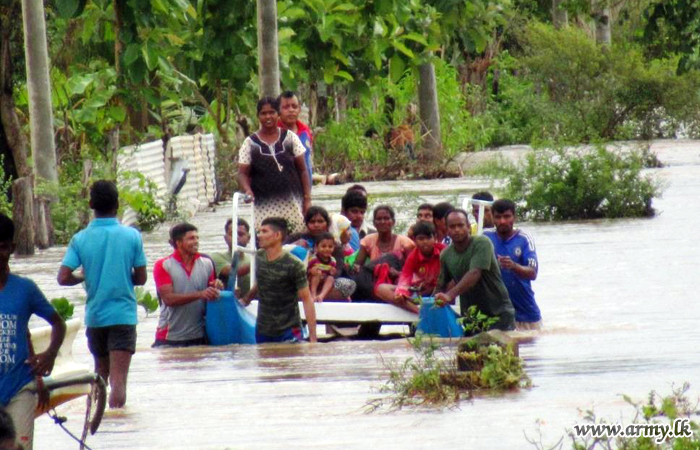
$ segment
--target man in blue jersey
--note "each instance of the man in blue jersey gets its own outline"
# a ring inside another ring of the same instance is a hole
[[[42,390],[38,395],[32,387],[32,382],[37,377],[41,377],[51,374],[56,357],[65,336],[65,323],[33,281],[11,273],[9,265],[10,256],[14,251],[14,233],[15,229],[13,221],[5,215],[0,213],[0,408],[5,408],[13,422],[15,430],[7,430],[3,441],[15,440],[25,450],[31,450],[33,445],[34,416],[37,405],[44,407],[48,406],[48,393]],[[39,353],[34,352],[29,339],[28,323],[33,313],[50,323],[52,328],[49,348]],[[3,419],[5,429],[9,426],[9,421],[6,415]]]
[[[494,202],[491,208],[494,222],[496,229],[483,232],[492,241],[501,270],[502,278],[515,309],[516,329],[521,330],[539,330],[542,326],[541,314],[530,283],[537,278],[538,270],[538,262],[534,242],[528,234],[514,227],[515,221],[515,205],[511,200],[501,199]]]
[[[91,186],[89,204],[95,215],[89,226],[72,237],[57,276],[58,283],[63,286],[72,286],[84,282],[87,293],[85,320],[88,347],[94,359],[95,371],[110,385],[109,408],[120,408],[125,406],[127,378],[130,363],[136,347],[137,303],[134,285],[144,285],[147,279],[146,267],[147,263],[140,233],[135,229],[120,224],[116,216],[119,204],[117,187],[112,181],[100,180]],[[82,273],[73,272],[82,266]]]

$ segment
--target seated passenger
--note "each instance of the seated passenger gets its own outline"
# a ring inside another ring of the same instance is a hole
[[[446,246],[435,241],[435,230],[432,223],[420,222],[414,226],[417,248],[410,253],[402,269],[397,285],[382,284],[377,287],[376,296],[385,301],[396,305],[415,313],[419,312],[419,307],[410,300],[414,292],[420,296],[431,295],[436,287],[440,270],[440,253]]]
[[[223,283],[227,287],[231,268],[232,242],[232,219],[228,219],[225,225],[225,230],[224,239],[228,247],[228,252],[211,253],[211,257],[215,264],[216,275]],[[247,293],[250,288],[250,256],[244,252],[238,251],[238,264],[235,297],[240,298]],[[250,241],[250,228],[248,223],[243,219],[238,219],[237,224],[237,240],[239,246],[246,247]]]
[[[308,276],[312,299],[316,302],[322,302],[329,293],[333,287],[337,272],[336,263],[332,256],[335,246],[335,240],[332,234],[328,233],[324,233],[316,239],[315,253],[308,266]]]
[[[304,248],[309,252],[312,252],[316,245],[317,238],[323,234],[328,233],[331,223],[331,218],[325,208],[317,206],[311,206],[304,216],[304,221],[307,229],[302,232],[293,234],[287,237],[285,241],[286,244],[294,244]],[[345,276],[343,246],[336,243],[333,253],[338,273],[335,279],[333,288],[326,298],[331,299],[345,300],[352,295],[355,289],[355,282]]]
[[[433,205],[428,203],[424,203],[419,206],[417,210],[417,220],[415,224],[410,227],[407,233],[407,237],[408,237],[415,241],[414,230],[415,225],[421,222],[425,222],[433,224]]]
[[[437,203],[433,208],[433,220],[436,231],[436,240],[446,245],[451,245],[451,239],[448,233],[446,222],[447,215],[455,208],[450,203],[446,202]]]

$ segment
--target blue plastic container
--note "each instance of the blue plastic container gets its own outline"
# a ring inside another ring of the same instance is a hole
[[[457,313],[450,306],[440,307],[435,306],[433,297],[423,297],[419,317],[419,321],[417,327],[417,331],[426,334],[449,338],[457,338],[463,336],[463,329],[457,321],[458,317]]]
[[[210,345],[249,344],[255,344],[255,328],[256,318],[241,305],[231,291],[221,291],[219,300],[213,301],[207,301],[207,305],[205,326],[206,332]]]

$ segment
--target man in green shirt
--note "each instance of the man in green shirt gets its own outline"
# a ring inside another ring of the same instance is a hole
[[[447,215],[446,220],[448,234],[453,243],[441,253],[440,259],[441,269],[437,287],[436,304],[452,303],[459,295],[462,316],[466,316],[469,306],[476,305],[479,311],[489,316],[498,318],[498,322],[492,325],[491,329],[514,330],[514,309],[502,280],[499,266],[490,239],[484,236],[470,237],[470,229],[467,212],[461,209],[455,209]]]
[[[224,252],[214,253],[210,255],[214,262],[217,278],[221,279],[225,286],[227,284],[231,269],[232,241],[232,219],[229,218],[225,225],[225,231],[224,238],[228,248],[228,252]],[[250,257],[246,254],[242,252],[238,252],[239,259],[237,272],[238,276],[236,284],[236,297],[240,298],[246,294],[250,289]],[[239,246],[246,247],[250,240],[250,225],[243,219],[238,219],[237,228],[237,241]]]
[[[277,342],[292,342],[301,340],[301,324],[298,301],[301,297],[309,330],[309,340],[316,343],[316,319],[314,303],[311,296],[304,264],[281,247],[287,233],[286,219],[277,217],[269,217],[263,220],[258,235],[259,244],[262,250],[256,253],[256,283],[241,301],[242,305],[248,305],[253,298],[259,298],[256,325],[256,343]]]

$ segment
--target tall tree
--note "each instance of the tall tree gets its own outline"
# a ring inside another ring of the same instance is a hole
[[[434,67],[431,61],[427,61],[419,66],[419,84],[418,88],[419,104],[419,111],[421,122],[421,132],[423,136],[423,158],[432,161],[439,161],[442,157],[442,145],[438,94]]]
[[[610,4],[609,0],[592,0],[591,8],[592,16],[595,23],[595,31],[596,43],[603,45],[609,45],[612,43],[611,20],[612,21]]]
[[[552,0],[552,20],[554,25],[556,29],[561,29],[568,26],[568,12],[563,6],[564,0]]]
[[[277,19],[277,9],[276,0],[257,0],[258,12],[257,10],[258,38],[259,71],[260,95],[277,97],[280,92],[280,84],[278,40]]]
[[[52,184],[58,184],[53,126],[53,117],[46,32],[45,13],[42,0],[22,0],[22,11],[24,31],[27,82],[29,97],[30,125],[30,133],[32,152],[36,178],[35,183],[48,182]],[[50,224],[50,198],[41,195],[38,199],[37,216],[37,228],[36,243],[41,248],[45,248],[51,245],[52,237],[52,232]]]

